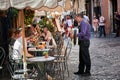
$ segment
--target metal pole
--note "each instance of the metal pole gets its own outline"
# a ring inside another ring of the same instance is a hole
[[[92,21],[93,17],[93,6],[94,8],[93,4],[93,0],[91,0],[91,20]],[[93,25],[92,22],[91,21],[91,24],[92,25]]]

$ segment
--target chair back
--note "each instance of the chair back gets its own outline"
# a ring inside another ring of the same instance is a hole
[[[22,60],[22,56],[18,50],[12,48],[14,47],[9,45],[9,59],[11,62],[15,62],[13,61],[18,62]]]
[[[67,47],[67,52],[66,59],[68,59],[71,52],[72,47],[72,43],[70,41]]]
[[[54,52],[58,55],[62,55],[61,54],[63,46],[63,39],[61,34],[59,33],[61,32],[57,32],[54,34],[54,38],[57,45],[57,47],[55,51],[57,52]]]
[[[11,60],[12,59],[13,51],[13,46],[9,45],[9,57],[7,57]]]
[[[3,64],[4,63],[6,54],[4,49],[1,47],[0,48],[0,64],[1,68]]]
[[[72,48],[72,44],[71,41],[68,41],[66,47],[65,46],[65,51],[64,58],[65,56],[67,60],[69,56]]]

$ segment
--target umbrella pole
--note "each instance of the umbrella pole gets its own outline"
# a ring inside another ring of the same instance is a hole
[[[23,48],[23,67],[25,71],[27,68],[26,55],[27,49],[26,51],[25,38],[25,33],[24,20],[24,10],[21,11],[22,17],[21,15],[22,19],[21,17],[22,21],[21,19],[22,25],[22,36]],[[23,73],[26,74],[26,72]]]

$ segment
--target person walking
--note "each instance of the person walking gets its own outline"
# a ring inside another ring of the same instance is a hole
[[[83,14],[77,14],[76,17],[76,21],[77,19],[79,26],[78,24],[79,32],[77,35],[77,36],[79,40],[78,39],[79,49],[79,63],[78,72],[73,73],[76,75],[89,76],[92,74],[90,73],[91,67],[91,61],[89,52],[90,40],[89,41],[90,37],[90,24],[84,21],[83,18]]]
[[[67,31],[67,37],[71,37],[70,36],[72,33],[71,34],[73,25],[71,17],[68,15],[67,16],[66,22],[67,28],[68,33]]]
[[[94,15],[93,21],[93,25],[94,33],[94,37],[97,37],[98,29],[98,20]]]
[[[100,33],[99,37],[103,36],[102,35],[103,33],[105,38],[106,37],[105,26],[105,22],[106,22],[104,17],[100,14],[99,15],[99,29]]]

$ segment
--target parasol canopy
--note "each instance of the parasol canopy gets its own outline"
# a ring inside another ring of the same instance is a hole
[[[13,7],[17,9],[23,9],[27,7],[31,8],[32,9],[37,9],[45,6],[49,8],[53,8],[57,7],[58,3],[57,5],[57,0],[0,0],[0,10],[6,10],[11,7]]]
[[[35,10],[35,14],[33,15],[38,16],[45,16],[51,13],[46,11],[41,11]]]
[[[73,9],[76,10],[76,13],[80,13],[84,11],[86,11],[85,4],[85,0],[75,0],[75,2],[73,4]]]
[[[49,8],[45,6],[46,7],[40,7],[42,8],[38,9],[38,11],[42,11],[51,12],[64,12],[64,8],[63,7],[59,5],[60,6],[58,6],[54,8]]]
[[[72,5],[71,0],[59,0],[58,5],[57,6],[53,8],[47,7],[45,6],[38,9],[38,11],[46,11],[49,12],[47,11],[53,12],[57,12],[61,13],[72,9]]]
[[[86,11],[85,6],[85,0],[79,0],[79,8],[78,12],[80,13],[84,11]]]

